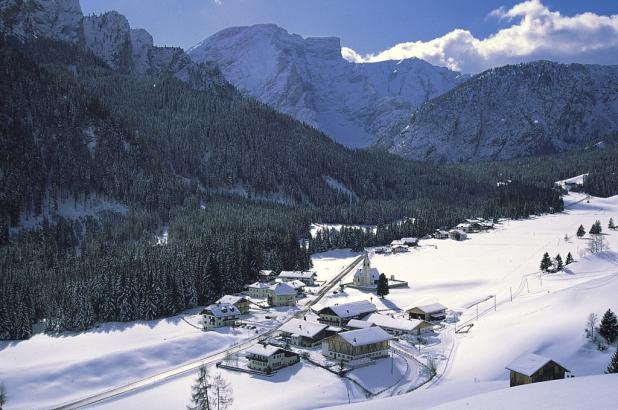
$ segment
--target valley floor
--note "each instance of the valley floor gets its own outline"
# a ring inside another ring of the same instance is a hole
[[[370,300],[386,313],[398,315],[407,308],[437,301],[451,309],[459,320],[445,324],[433,342],[419,350],[402,339],[398,344],[410,351],[421,361],[433,356],[438,359],[438,377],[411,393],[401,394],[416,386],[411,384],[392,389],[367,402],[365,393],[355,384],[304,361],[268,377],[220,370],[234,389],[234,408],[264,409],[269,408],[306,409],[351,403],[362,408],[429,408],[474,395],[508,387],[508,374],[504,367],[521,354],[532,352],[551,357],[571,370],[578,380],[584,376],[602,374],[616,346],[601,353],[584,335],[587,316],[594,311],[599,317],[609,308],[618,312],[618,252],[618,232],[606,232],[610,216],[618,221],[618,197],[601,199],[572,194],[565,197],[566,212],[516,221],[503,221],[492,231],[470,235],[467,241],[423,240],[420,247],[408,253],[393,255],[371,255],[372,267],[409,283],[409,287],[393,289],[383,301],[371,293],[349,288],[335,294],[332,290],[319,306],[358,300]],[[4,380],[9,394],[8,410],[48,407],[148,376],[255,336],[255,330],[239,329],[204,333],[194,327],[198,310],[181,316],[157,321],[126,324],[105,324],[91,331],[54,337],[42,334],[22,342],[0,342],[0,380]],[[188,404],[195,371],[93,406],[108,409],[138,408],[146,403],[150,409],[182,408]],[[321,281],[331,279],[359,255],[344,249],[314,255],[314,267]],[[588,239],[576,239],[575,232],[581,223],[587,230],[597,218],[602,223],[610,250],[592,255],[586,254]],[[551,255],[572,253],[577,261],[561,273],[539,275],[538,266],[545,251]],[[367,385],[377,384],[379,380],[375,373],[384,370],[390,358],[357,376]],[[422,369],[415,366],[408,378],[418,378]],[[462,329],[466,323],[472,325],[468,333],[455,333],[456,328]]]

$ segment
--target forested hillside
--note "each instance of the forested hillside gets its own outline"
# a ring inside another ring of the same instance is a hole
[[[42,40],[22,45],[5,40],[1,44],[0,106],[2,159],[0,165],[0,192],[2,227],[0,257],[0,339],[29,338],[32,324],[44,320],[48,331],[87,328],[101,321],[147,319],[174,314],[196,305],[209,303],[223,293],[237,291],[255,278],[259,269],[310,269],[308,251],[298,245],[308,235],[310,222],[367,223],[381,224],[379,238],[356,230],[335,245],[360,247],[401,235],[421,235],[471,216],[514,217],[562,210],[559,192],[553,188],[554,172],[541,161],[447,167],[406,161],[386,153],[345,149],[317,131],[252,99],[244,98],[227,85],[199,92],[171,75],[148,76],[116,72],[92,55],[70,45]],[[113,213],[75,220],[54,211],[61,199],[79,203],[97,194],[128,206],[127,216]],[[612,149],[589,153],[586,162],[556,160],[558,175],[590,172],[603,175],[617,153]],[[26,214],[39,215],[44,208],[48,217],[35,230],[9,233]],[[157,244],[154,235],[167,226],[169,233],[168,244]],[[416,218],[416,223],[390,224],[404,217]]]

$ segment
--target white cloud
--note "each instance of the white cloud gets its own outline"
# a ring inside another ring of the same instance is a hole
[[[456,29],[440,37],[427,41],[418,41],[401,43],[379,53],[361,56],[353,50],[348,48],[341,49],[343,57],[351,61],[360,62],[372,62],[417,57],[434,64],[469,73],[475,73],[495,66],[539,59],[546,59],[564,62],[572,62],[610,64],[618,64],[618,15],[606,16],[594,14],[589,12],[573,16],[563,16],[560,12],[552,11],[538,0],[530,0],[515,5],[510,10],[502,7],[491,12],[489,16],[512,22],[510,26],[500,30],[484,39],[478,39],[468,30]]]

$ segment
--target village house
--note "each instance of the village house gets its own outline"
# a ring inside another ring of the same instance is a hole
[[[262,344],[258,344],[248,349],[246,357],[248,361],[248,367],[253,370],[269,374],[273,371],[298,363],[300,359],[299,355],[294,352],[270,345]]]
[[[436,239],[448,239],[449,237],[449,232],[445,230],[441,230],[439,229],[435,231],[432,236]]]
[[[272,270],[260,270],[258,276],[259,281],[266,283],[273,281],[277,276],[277,274]]]
[[[241,314],[248,314],[250,307],[250,303],[248,299],[244,296],[230,295],[225,295],[215,302],[218,304],[230,304],[234,306],[239,310]]]
[[[454,240],[461,241],[466,240],[467,238],[467,233],[460,229],[453,229],[449,231],[449,237]]]
[[[379,272],[377,268],[372,268],[371,266],[369,257],[367,253],[365,253],[362,267],[357,270],[354,275],[353,280],[353,285],[361,287],[375,287],[378,281],[379,277]]]
[[[319,344],[322,340],[335,334],[341,331],[341,329],[324,324],[309,322],[304,320],[293,318],[279,328],[282,336],[288,339],[292,345],[304,347],[313,347]]]
[[[304,294],[305,286],[306,286],[305,283],[299,280],[294,280],[289,282],[284,282],[286,283],[297,291],[297,295],[299,295],[299,296]]]
[[[267,292],[267,298],[269,306],[294,306],[296,303],[297,291],[293,287],[288,284],[284,282],[280,282],[270,286]]]
[[[364,321],[378,326],[391,334],[396,336],[403,335],[413,335],[417,336],[428,333],[433,329],[434,325],[424,320],[415,319],[393,318],[393,317],[377,313],[373,313],[365,317]]]
[[[426,305],[414,307],[407,310],[406,313],[410,319],[415,319],[424,320],[429,322],[438,321],[443,321],[446,317],[446,312],[447,308],[443,305],[439,303],[434,303]]]
[[[345,326],[346,329],[351,330],[367,328],[374,326],[376,326],[372,323],[368,322],[364,320],[354,319],[352,319],[348,321],[348,322]]]
[[[302,271],[282,271],[278,276],[278,278],[284,281],[300,280],[308,286],[314,286],[317,275],[315,272],[309,271],[304,272]]]
[[[225,303],[220,303],[216,304],[213,304],[205,308],[202,312],[204,328],[207,330],[227,326],[235,326],[240,317],[240,312],[234,305]]]
[[[409,247],[405,245],[394,245],[396,246],[391,245],[391,253],[395,254],[400,253],[404,253],[409,252]]]
[[[354,330],[337,334],[326,339],[322,343],[322,353],[325,357],[344,362],[353,365],[370,361],[370,360],[388,356],[390,346],[389,341],[394,337],[379,327],[375,326],[369,328]]]
[[[266,283],[260,282],[256,282],[247,286],[248,292],[250,297],[255,298],[259,298],[263,299],[268,297],[270,285]]]
[[[337,304],[320,309],[317,313],[319,316],[319,321],[322,323],[329,324],[341,327],[346,324],[350,319],[359,319],[368,314],[376,311],[377,309],[375,305],[367,301],[358,301],[339,305]]]
[[[510,371],[510,387],[526,384],[553,380],[564,379],[566,374],[571,372],[553,360],[536,354],[527,354],[518,358],[505,368]]]
[[[402,245],[404,245],[410,247],[415,247],[419,245],[419,238],[411,237],[403,237],[405,238],[401,238]]]

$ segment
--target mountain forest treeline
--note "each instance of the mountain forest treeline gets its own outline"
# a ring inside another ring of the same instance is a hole
[[[47,331],[84,330],[104,321],[146,320],[176,314],[185,309],[213,302],[223,294],[240,291],[247,283],[256,280],[259,269],[311,269],[310,253],[336,247],[361,247],[382,244],[402,236],[422,236],[438,228],[451,226],[468,217],[513,218],[562,210],[561,194],[552,181],[589,171],[586,186],[596,193],[613,194],[617,153],[614,148],[544,158],[457,166],[443,166],[407,161],[384,152],[346,149],[316,130],[239,93],[226,84],[201,92],[169,75],[139,76],[113,71],[94,56],[69,45],[42,39],[24,44],[5,38],[0,41],[0,223],[0,339],[27,339],[32,333],[32,324],[43,323]],[[376,233],[353,228],[306,243],[311,222],[378,225]],[[62,211],[67,204],[85,207],[102,201],[117,205],[107,212],[70,218]],[[155,238],[166,230],[167,242]],[[32,230],[19,229],[31,223]]]

